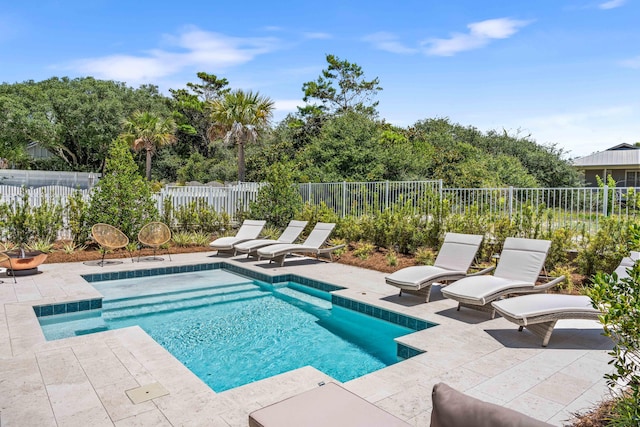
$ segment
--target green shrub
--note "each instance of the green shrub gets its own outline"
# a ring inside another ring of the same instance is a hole
[[[103,177],[93,189],[89,206],[88,220],[89,224],[106,223],[117,227],[132,240],[136,240],[137,234],[143,225],[158,218],[157,208],[151,194],[150,184],[138,172],[138,168],[126,143],[121,139],[116,139],[112,144],[106,161],[105,172]]]
[[[398,258],[396,252],[392,250],[390,250],[385,254],[385,258],[388,266],[397,266],[398,264]]]
[[[604,334],[612,338],[614,343],[614,349],[609,353],[612,357],[613,372],[605,376],[612,392],[618,396],[609,425],[626,426],[638,425],[640,419],[640,263],[636,262],[634,266],[630,271],[630,277],[620,279],[614,274],[599,273],[595,275],[591,288],[587,291],[592,300],[593,305],[604,313],[599,317],[604,329]],[[636,244],[640,239],[640,233],[636,233],[634,237]]]
[[[40,205],[33,207],[32,212],[31,225],[33,228],[34,239],[47,245],[52,243],[57,240],[58,234],[63,225],[63,208],[61,203],[50,198],[45,197],[45,193],[42,189]]]
[[[308,221],[302,236],[307,236],[313,228],[317,222],[333,223],[337,224],[332,236],[336,237],[345,237],[343,233],[344,231],[341,226],[341,222],[339,216],[323,202],[318,205],[312,205],[309,203],[305,203],[299,216],[299,219]]]
[[[346,252],[346,243],[345,239],[337,238],[333,238],[328,240],[329,246],[338,246],[342,245],[342,247],[333,251],[333,256],[337,257],[338,258]]]
[[[208,246],[211,241],[210,235],[208,233],[198,232],[192,232],[191,234],[190,232],[191,238],[191,243],[198,246]]]
[[[277,227],[271,226],[266,225],[263,229],[261,233],[262,238],[266,239],[270,239],[277,240],[280,235],[281,235],[282,231],[283,230]]]
[[[172,241],[179,247],[186,247],[191,245],[191,232],[181,231],[180,232],[176,232],[172,234]]]
[[[31,209],[29,201],[29,196],[27,190],[23,187],[20,199],[2,205],[2,209],[3,225],[5,229],[7,239],[20,247],[25,247],[33,238],[35,234],[32,225],[33,218],[31,214]]]
[[[577,260],[581,272],[587,276],[591,276],[599,272],[612,272],[619,263],[622,258],[627,255],[627,244],[630,226],[625,220],[615,216],[605,218],[601,218],[600,227],[597,232],[593,235],[586,237],[586,242],[581,249],[578,255]]]
[[[268,224],[276,227],[283,228],[293,219],[299,214],[302,207],[302,200],[297,187],[294,183],[291,171],[292,167],[285,163],[276,163],[268,168],[266,179],[268,183],[259,189],[258,195],[256,201],[250,203],[249,214],[250,218],[266,220]]]
[[[353,255],[362,260],[368,259],[373,253],[375,249],[374,245],[368,242],[358,242],[353,252]]]
[[[73,194],[68,197],[66,207],[67,227],[70,232],[74,247],[79,245],[83,245],[89,238],[91,230],[91,225],[88,221],[88,204],[85,200],[81,192],[77,190]]]
[[[347,242],[356,242],[364,239],[365,235],[363,228],[363,223],[367,221],[367,216],[361,217],[347,217],[340,219],[337,225],[335,230],[334,235],[338,236],[343,239]]]
[[[49,253],[53,252],[53,243],[39,240],[41,241],[35,241],[26,246],[28,247],[27,248],[32,251],[39,251],[45,253]]]
[[[432,249],[428,248],[421,247],[416,250],[415,255],[415,263],[419,265],[432,265],[435,261],[436,255]]]
[[[554,269],[549,272],[549,276],[556,277],[565,276],[564,280],[556,286],[556,289],[560,289],[564,290],[568,293],[573,293],[574,289],[574,284],[572,280],[572,274],[576,271],[576,267],[565,264],[563,265],[556,265]]]
[[[192,201],[186,205],[182,205],[177,208],[174,208],[173,213],[175,220],[176,226],[178,230],[186,232],[190,232],[194,231],[199,228],[199,224],[198,211],[199,209],[198,204],[202,202],[198,201]]]
[[[554,269],[558,266],[562,266],[568,264],[569,260],[569,250],[574,249],[575,245],[573,242],[574,232],[567,228],[560,228],[553,231],[550,236],[551,244],[545,263],[546,269],[550,271]]]

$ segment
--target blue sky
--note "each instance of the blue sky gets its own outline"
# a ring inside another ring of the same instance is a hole
[[[166,94],[168,88],[183,88],[186,82],[197,80],[196,72],[203,71],[227,78],[231,87],[256,90],[276,101],[276,122],[302,103],[302,83],[316,79],[326,65],[325,53],[360,64],[367,78],[379,77],[383,91],[378,95],[380,117],[403,128],[425,118],[448,117],[454,122],[485,130],[494,129],[530,136],[540,144],[556,144],[574,158],[624,142],[640,142],[640,0],[542,0],[354,1],[224,1],[74,1],[27,0],[20,2],[4,2],[0,10],[0,81],[11,83],[60,76],[86,76],[123,81],[132,86],[153,82]]]

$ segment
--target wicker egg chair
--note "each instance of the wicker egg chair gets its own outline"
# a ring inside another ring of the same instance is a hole
[[[102,266],[107,265],[119,264],[123,261],[113,260],[105,260],[105,255],[107,250],[113,250],[123,248],[127,246],[129,242],[129,238],[119,229],[111,225],[102,223],[98,223],[92,227],[91,231],[93,239],[104,249],[101,261],[96,263],[86,262],[89,265],[93,264]]]
[[[142,260],[147,261],[163,261],[165,258],[156,257],[156,250],[171,240],[171,231],[167,225],[161,222],[151,222],[142,227],[142,228],[138,234],[138,241],[144,246],[153,248],[153,256],[142,258],[138,257],[138,261]],[[171,262],[171,257],[169,252],[167,253]]]

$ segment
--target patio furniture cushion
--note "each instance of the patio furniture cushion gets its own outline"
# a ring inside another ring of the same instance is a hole
[[[427,279],[432,282],[436,282],[440,279],[446,280],[452,277],[457,278],[466,277],[466,270],[449,270],[433,266],[411,266],[398,270],[386,278],[386,283],[405,289],[415,289],[417,290],[423,287],[425,279]]]
[[[292,244],[300,235],[306,226],[308,221],[301,221],[291,220],[287,227],[282,233],[278,239],[255,239],[244,241],[234,245],[235,254],[240,253],[255,254],[258,248],[275,244]]]
[[[249,240],[256,239],[260,234],[266,223],[264,220],[245,220],[235,236],[222,237],[217,239],[210,243],[210,247],[220,251],[228,250],[232,250],[236,244]]]
[[[372,404],[335,383],[329,383],[324,385],[252,412],[249,416],[249,427],[255,427],[378,427],[408,427],[409,424]]]
[[[463,297],[477,301],[477,304],[482,305],[487,303],[486,298],[496,294],[506,288],[510,289],[529,288],[533,287],[532,283],[514,280],[493,276],[476,276],[459,280],[446,288],[443,292],[448,298]]]
[[[433,386],[432,401],[431,427],[464,427],[473,425],[475,427],[546,427],[551,425],[535,419],[511,409],[492,404],[466,395],[454,389],[443,383],[439,383]]]
[[[573,313],[577,313],[593,314],[594,318],[601,312],[593,307],[590,298],[586,296],[580,295],[546,294],[533,294],[497,301],[492,303],[498,312],[508,318],[518,319],[525,327],[533,319],[539,318],[545,316],[553,315],[559,318],[563,315],[568,316]]]
[[[622,259],[619,265],[615,270],[614,273],[616,273],[619,279],[626,278],[630,277],[627,270],[633,268],[636,261],[640,259],[640,252],[635,251],[631,251],[629,256]]]

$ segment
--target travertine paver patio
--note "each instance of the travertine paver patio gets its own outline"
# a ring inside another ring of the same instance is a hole
[[[95,267],[79,263],[42,265],[40,275],[19,278],[16,286],[7,279],[0,287],[0,421],[1,426],[113,426],[246,426],[251,411],[333,380],[310,366],[220,393],[215,393],[140,329],[136,327],[48,342],[44,338],[31,306],[49,302],[70,301],[98,297],[98,293],[79,275],[101,272],[152,268],[165,263],[125,263],[117,266]],[[596,321],[560,321],[547,349],[540,347],[540,340],[526,331],[519,333],[516,326],[500,318],[489,320],[487,314],[468,310],[456,311],[454,302],[442,298],[436,286],[431,302],[424,304],[416,297],[397,297],[395,288],[384,284],[384,273],[306,259],[292,259],[282,267],[245,259],[213,257],[211,253],[174,255],[171,265],[204,263],[222,260],[268,274],[292,273],[347,287],[338,294],[377,306],[435,322],[438,326],[403,337],[399,341],[426,353],[343,384],[346,388],[416,426],[428,426],[431,408],[431,387],[440,380],[470,395],[518,410],[556,425],[562,425],[574,412],[590,408],[608,394],[603,377],[608,368],[610,341],[603,336]],[[166,391],[165,395],[134,404],[124,391],[152,384]]]

